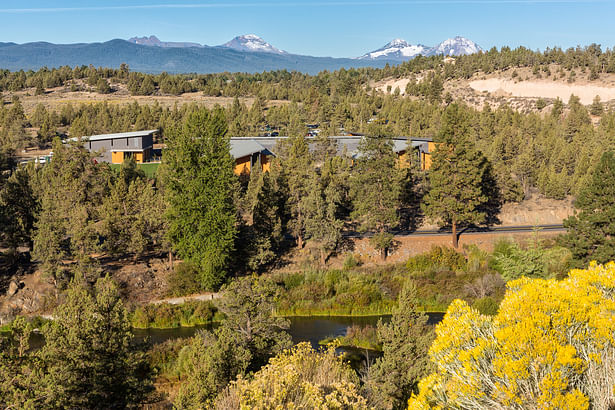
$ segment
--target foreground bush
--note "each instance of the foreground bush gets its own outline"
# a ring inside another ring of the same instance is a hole
[[[324,352],[315,352],[308,343],[301,343],[292,349],[286,351],[271,359],[268,365],[255,373],[252,380],[240,379],[230,386],[228,390],[219,396],[216,402],[217,409],[239,408],[264,409],[286,408],[307,409],[367,409],[366,400],[358,392],[359,380],[354,371],[344,362],[342,357],[335,355],[335,349],[331,348]]]
[[[615,405],[614,383],[615,379],[615,262],[604,266],[593,264],[586,270],[572,270],[568,279],[562,281],[524,278],[509,283],[507,292],[496,317],[484,316],[459,299],[452,303],[444,319],[436,328],[437,337],[430,350],[430,358],[437,366],[437,371],[419,382],[420,393],[409,400],[409,409],[448,408],[475,409],[479,408],[500,409],[509,408],[608,409]]]

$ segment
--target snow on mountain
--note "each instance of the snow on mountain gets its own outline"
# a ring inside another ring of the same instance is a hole
[[[197,47],[203,47],[203,45],[197,43],[189,42],[164,42],[159,40],[156,36],[152,35],[148,37],[133,37],[127,40],[132,43],[141,45],[162,47],[169,48],[174,48]]]
[[[287,54],[286,52],[275,47],[265,41],[261,38],[253,34],[248,34],[233,38],[232,40],[220,46],[221,47],[234,49],[239,51],[250,52],[262,52],[280,54]]]
[[[429,50],[425,55],[431,56],[435,55],[456,56],[473,54],[482,51],[482,48],[472,41],[458,35],[457,37],[446,40]]]
[[[397,60],[401,61],[408,60],[420,54],[424,54],[429,48],[421,44],[413,45],[402,39],[396,38],[381,48],[377,50],[368,53],[358,58],[359,59],[384,60]]]

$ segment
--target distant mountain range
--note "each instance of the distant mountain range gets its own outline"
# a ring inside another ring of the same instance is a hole
[[[482,50],[475,43],[462,37],[447,40],[435,47],[431,48],[421,45],[411,45],[400,39],[393,40],[382,48],[357,58],[314,57],[288,53],[273,46],[254,34],[249,34],[236,37],[227,43],[214,47],[192,42],[164,42],[154,36],[144,37],[134,37],[127,40],[117,39],[101,43],[54,44],[45,42],[19,44],[13,43],[0,43],[0,68],[15,70],[36,70],[42,67],[89,65],[108,67],[119,67],[121,63],[127,63],[133,71],[157,73],[165,71],[171,73],[259,72],[284,69],[299,71],[312,74],[325,70],[336,70],[340,68],[381,67],[388,63],[393,64],[408,60],[418,55],[434,55],[441,54],[454,56],[476,52]]]
[[[395,39],[381,48],[359,57],[362,60],[383,60],[406,61],[419,55],[430,56],[438,55],[453,56],[467,55],[481,52],[482,48],[472,41],[463,37],[457,36],[458,37],[446,40],[434,47],[428,47],[421,44],[413,45],[402,39]]]

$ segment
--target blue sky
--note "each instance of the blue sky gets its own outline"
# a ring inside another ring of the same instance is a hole
[[[0,42],[19,42],[44,41],[57,43],[95,42],[153,34],[166,41],[191,41],[209,45],[219,45],[237,35],[251,33],[257,34],[275,46],[293,53],[321,56],[355,57],[378,48],[396,37],[430,46],[457,34],[472,39],[484,48],[523,45],[534,50],[556,45],[564,48],[595,43],[611,49],[615,44],[615,32],[612,27],[615,10],[615,0],[343,0],[326,1],[284,0],[253,1],[249,0],[182,0],[175,2],[167,0],[112,0],[104,1],[82,0],[26,0],[22,1],[2,0],[0,4]]]

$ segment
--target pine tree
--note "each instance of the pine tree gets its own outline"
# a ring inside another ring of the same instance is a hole
[[[424,199],[423,207],[427,216],[435,220],[442,226],[452,226],[452,243],[454,247],[458,248],[458,228],[465,225],[482,223],[486,217],[486,213],[482,208],[490,201],[483,188],[484,173],[487,162],[483,155],[474,148],[468,137],[470,131],[468,122],[460,108],[457,104],[452,104],[446,110],[443,116],[441,129],[437,141],[437,148],[433,155],[433,161],[428,176],[430,188]]]
[[[181,128],[174,133],[167,141],[168,147],[163,157],[166,179],[165,190],[168,194],[169,206],[167,216],[169,224],[168,237],[174,249],[180,257],[188,260],[201,268],[200,281],[205,288],[215,289],[223,283],[236,234],[236,212],[233,200],[236,183],[234,172],[234,160],[230,154],[230,141],[227,135],[226,121],[221,108],[211,112],[205,109],[199,109],[189,115]]]
[[[401,204],[404,172],[399,167],[397,157],[394,151],[391,139],[378,136],[370,136],[362,139],[359,145],[360,154],[356,160],[356,164],[353,170],[351,182],[351,193],[354,209],[351,216],[359,222],[360,230],[364,232],[370,231],[374,233],[371,240],[373,246],[379,251],[385,260],[388,249],[392,245],[393,237],[390,231],[399,225],[399,220],[398,210]]]
[[[563,245],[570,249],[577,264],[585,267],[589,261],[594,260],[604,263],[615,259],[615,215],[615,155],[611,150],[604,153],[591,174],[588,184],[581,189],[575,202],[576,214],[564,220],[564,226],[569,232],[560,239]]]

